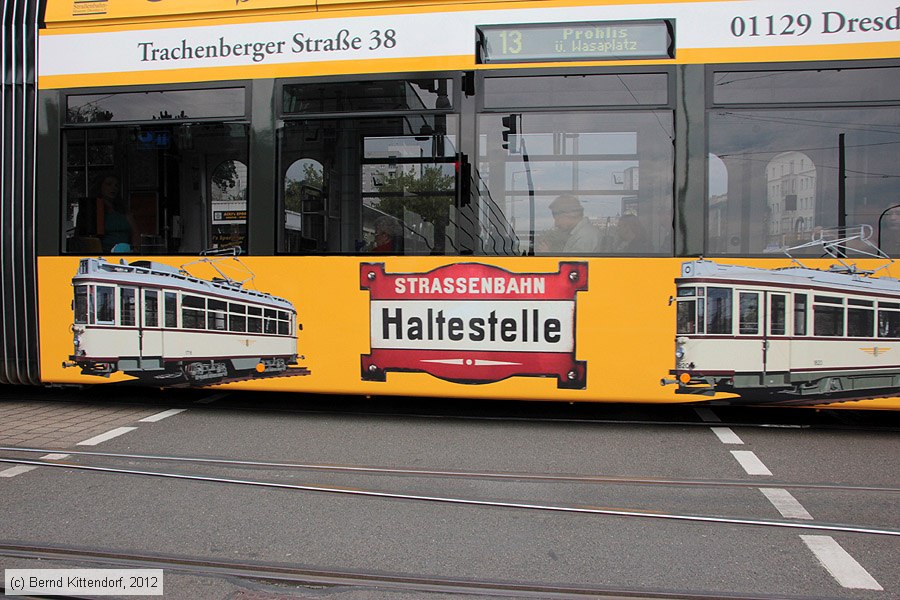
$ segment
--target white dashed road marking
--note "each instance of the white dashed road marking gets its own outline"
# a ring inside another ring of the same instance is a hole
[[[710,428],[723,444],[732,444],[741,445],[744,443],[740,437],[731,429],[728,427],[712,427]]]
[[[883,590],[882,586],[848,553],[830,536],[808,535],[800,535],[801,538],[828,572],[834,577],[841,586],[852,589]]]
[[[183,409],[171,409],[140,419],[139,422],[157,422],[168,417],[178,414],[187,410],[182,408]]]
[[[778,488],[758,488],[781,514],[785,518],[813,520],[813,518],[809,512],[787,490]]]
[[[731,451],[731,453],[749,475],[763,475],[770,476],[773,474],[752,451]]]
[[[99,435],[80,442],[76,445],[84,446],[85,445],[89,446],[96,445],[134,430],[138,428],[135,427],[119,427]]]
[[[0,477],[6,478],[10,478],[33,470],[37,468],[36,466],[19,465],[11,468],[0,471]]]

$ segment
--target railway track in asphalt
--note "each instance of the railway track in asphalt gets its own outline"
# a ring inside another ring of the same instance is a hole
[[[475,595],[485,597],[555,600],[580,600],[587,598],[608,600],[839,600],[821,596],[750,594],[631,588],[620,588],[550,582],[522,581],[444,577],[396,572],[329,569],[305,565],[200,558],[156,553],[140,553],[89,547],[56,546],[4,541],[0,541],[0,557],[41,560],[43,565],[48,561],[59,561],[84,567],[161,569],[203,577],[216,577],[302,587],[346,587],[431,594]]]
[[[410,477],[467,480],[499,479],[520,482],[620,485],[703,487],[708,488],[735,487],[759,490],[759,481],[683,480],[664,478],[582,475],[563,475],[552,473],[498,473],[428,470],[364,466],[287,463],[220,458],[90,452],[69,452],[57,449],[6,446],[0,448],[5,453],[69,455],[77,460],[40,460],[21,457],[0,457],[0,463],[59,469],[110,476],[133,476],[206,483],[210,484],[349,496],[362,498],[499,508],[550,513],[558,513],[791,529],[864,534],[880,536],[900,537],[900,528],[871,526],[849,523],[828,523],[811,520],[767,519],[728,515],[698,514],[653,509],[624,507],[612,508],[558,502],[479,498],[437,491],[416,493],[364,487],[353,481],[343,485],[308,483],[260,478],[256,479],[204,472],[199,467],[247,468],[286,471],[312,471],[346,475],[388,475]],[[900,488],[887,486],[860,486],[803,482],[770,482],[765,487],[796,488],[826,492],[885,494],[893,497],[900,492]],[[146,468],[112,466],[102,460],[121,460],[149,464]],[[190,466],[193,470],[164,470],[176,464]],[[438,490],[437,486],[425,487],[430,490]]]

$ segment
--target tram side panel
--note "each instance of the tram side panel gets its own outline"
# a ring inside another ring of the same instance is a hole
[[[159,295],[160,329],[143,328],[143,347],[136,327],[130,334],[106,328],[83,333],[83,344],[95,346],[94,357],[121,360],[105,374],[60,366],[73,355],[73,274],[80,263],[78,257],[44,257],[40,258],[42,366],[47,381],[86,384],[140,380],[155,386],[176,384],[175,376],[189,368],[195,385],[223,383],[231,388],[307,392],[589,402],[712,402],[769,403],[781,399],[754,392],[782,391],[814,380],[821,370],[849,366],[861,371],[900,355],[900,350],[880,341],[799,339],[790,335],[770,336],[760,310],[757,335],[738,335],[739,299],[733,299],[734,334],[706,337],[676,333],[676,302],[670,303],[683,259],[610,259],[510,258],[384,257],[374,264],[359,257],[242,257],[256,275],[255,286],[282,298],[299,311],[291,317],[291,336],[213,330],[215,324],[199,331],[163,327],[164,299]],[[660,386],[660,377],[693,369],[729,384],[703,394],[676,394],[677,386]],[[880,391],[863,402],[812,394],[801,403],[897,409],[896,390],[889,396]],[[266,372],[278,356],[287,364],[305,367],[308,371],[287,368],[282,377],[230,379],[234,369],[252,369],[266,358]],[[503,301],[486,300],[479,295],[487,283],[508,293]],[[571,318],[561,320],[548,306],[571,309]],[[188,258],[158,258],[174,268]],[[788,264],[771,260],[751,262],[777,268]],[[383,338],[400,336],[403,343],[383,344]],[[480,351],[479,338],[491,343],[490,350]],[[686,358],[677,358],[676,349],[686,350]],[[858,348],[878,348],[868,354]]]

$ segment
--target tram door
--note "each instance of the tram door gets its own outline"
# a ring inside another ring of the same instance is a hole
[[[790,340],[788,328],[787,309],[787,294],[766,292],[766,302],[764,344],[764,367],[766,373],[787,373],[790,369]]]
[[[735,357],[740,366],[738,370],[748,373],[762,373],[765,369],[766,354],[765,349],[766,343],[763,331],[765,324],[762,319],[763,313],[761,300],[762,292],[747,290],[737,290],[736,299],[738,306],[738,335],[740,352],[738,357]]]
[[[163,368],[162,360],[163,354],[163,332],[160,321],[160,291],[155,289],[141,289],[141,304],[139,330],[140,369],[145,370],[157,370]]]

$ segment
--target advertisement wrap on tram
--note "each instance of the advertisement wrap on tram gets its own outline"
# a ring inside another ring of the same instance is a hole
[[[896,198],[898,89],[900,9],[888,2],[691,2],[576,5],[564,2],[484,3],[413,7],[370,2],[68,0],[48,2],[40,35],[38,86],[47,120],[41,134],[63,157],[41,160],[38,169],[60,185],[39,201],[56,216],[44,226],[37,263],[41,379],[53,383],[266,390],[288,392],[579,402],[720,403],[896,409],[900,402],[900,267],[891,263]],[[822,82],[835,85],[827,113],[815,123]]]

